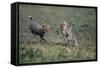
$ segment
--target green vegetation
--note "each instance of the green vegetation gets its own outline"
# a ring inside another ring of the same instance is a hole
[[[20,5],[19,8],[19,62],[20,64],[27,63],[34,63],[47,62],[64,61],[84,60],[92,60],[96,59],[96,10],[93,8],[82,8],[64,7],[57,7],[47,6],[29,5]],[[30,23],[28,17],[30,14],[36,22],[37,21],[39,25],[46,23],[50,25],[50,30],[46,35],[45,37],[48,39],[49,43],[50,44],[46,43],[41,44],[37,38],[35,38],[28,28]],[[75,24],[74,29],[72,30],[78,42],[79,46],[75,46],[74,44],[71,45],[67,44],[63,41],[62,34],[57,35],[55,31],[56,27],[58,27],[60,20],[66,20],[68,23],[69,27],[73,24]]]

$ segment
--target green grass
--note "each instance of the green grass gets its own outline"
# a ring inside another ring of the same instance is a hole
[[[83,60],[92,60],[96,59],[96,13],[94,8],[81,8],[63,7],[56,7],[44,6],[40,6],[34,5],[36,6],[28,5],[20,5],[19,8],[19,62],[20,64],[27,63],[35,63],[48,62],[65,61]],[[37,21],[39,25],[46,23],[50,25],[50,29],[52,29],[46,34],[45,38],[47,38],[49,42],[49,44],[47,43],[41,44],[38,39],[37,40],[29,30],[29,28],[28,28],[30,23],[29,22],[28,15],[30,15],[35,19],[33,20]],[[79,46],[75,46],[75,44],[74,43],[70,45],[65,43],[63,40],[62,35],[60,32],[59,35],[56,35],[55,29],[59,24],[61,19],[62,21],[63,19],[67,21],[69,25],[70,28],[71,24],[75,24],[74,29],[72,30],[78,42]],[[88,26],[83,26],[86,25]]]
[[[53,43],[49,45],[45,43],[46,44],[40,45],[40,43],[31,44],[30,42],[30,44],[26,45],[28,44],[20,45],[20,54],[19,52],[20,58],[19,56],[20,63],[36,63],[45,62],[49,62],[64,61],[79,60],[94,60],[96,56],[94,55],[96,55],[95,50],[96,52],[95,47],[96,46],[85,46],[87,45],[83,46],[78,46],[80,47],[74,46],[69,46],[71,45],[67,46],[63,45],[59,45],[55,43]]]

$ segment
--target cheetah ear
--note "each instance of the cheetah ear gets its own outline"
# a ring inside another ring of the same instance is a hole
[[[43,28],[46,26],[42,25],[42,29]]]

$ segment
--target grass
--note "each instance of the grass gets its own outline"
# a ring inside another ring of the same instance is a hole
[[[83,60],[92,60],[96,59],[96,13],[94,8],[81,8],[63,7],[56,7],[46,6],[42,6],[34,5],[36,6],[30,5],[20,5],[19,8],[19,42],[19,62],[20,64],[27,63],[37,63],[48,62],[65,61]],[[34,35],[29,31],[28,27],[30,23],[29,22],[28,15],[30,15],[35,19],[33,20],[37,21],[39,25],[46,23],[50,25],[50,29],[52,29],[45,35],[45,39],[46,37],[50,43],[51,44],[46,43],[42,44],[39,42],[39,40],[32,36]],[[74,43],[70,45],[65,43],[63,40],[62,35],[60,32],[59,35],[56,35],[55,29],[59,24],[62,19],[66,20],[68,23],[70,27],[72,25],[70,24],[75,24],[74,29],[72,30],[78,42],[79,46],[75,46]]]
[[[60,45],[62,44],[59,45],[55,43],[53,43],[49,45],[45,43],[46,44],[40,45],[40,43],[31,44],[30,42],[30,44],[26,45],[28,44],[20,45],[20,54],[19,52],[20,58],[20,63],[36,63],[45,62],[49,62],[64,61],[79,60],[94,60],[96,56],[95,57],[96,53],[95,53],[96,51],[95,48],[96,50],[95,46],[78,46],[80,47],[74,46],[69,46],[71,45],[67,46],[63,45],[64,44]]]

